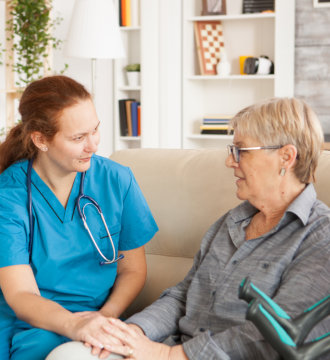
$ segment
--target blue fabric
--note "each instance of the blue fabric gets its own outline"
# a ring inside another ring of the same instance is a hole
[[[54,194],[32,168],[32,187],[34,234],[32,256],[32,267],[42,296],[55,301],[73,312],[99,309],[107,298],[116,278],[117,264],[103,265],[98,264],[102,259],[95,248],[85,228],[76,208],[76,201],[79,191],[81,173],[77,174],[66,208],[63,207]],[[142,193],[130,169],[105,158],[94,155],[91,161],[91,166],[86,175],[84,185],[84,193],[97,201],[101,208],[114,243],[117,255],[118,250],[124,251],[140,247],[150,240],[158,229]],[[27,160],[12,165],[0,175],[0,267],[29,263],[28,245],[29,237],[29,223],[27,207],[27,191],[26,184]],[[90,229],[101,250],[107,258],[112,259],[113,255],[111,246],[101,219],[94,206],[86,205],[88,201],[82,199],[81,207],[85,206],[85,212]],[[0,328],[10,334],[11,328],[24,328],[28,325],[17,321],[14,314],[5,302],[0,290]],[[0,355],[5,346],[1,336]]]

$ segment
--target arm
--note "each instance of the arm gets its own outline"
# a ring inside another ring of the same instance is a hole
[[[326,238],[320,241],[315,241],[315,239],[322,238],[321,234],[316,231],[312,234],[312,238],[303,244],[290,265],[287,268],[282,275],[281,282],[273,298],[273,300],[283,308],[289,315],[293,317],[306,309],[317,301],[322,299],[327,294],[330,287],[330,280],[328,275],[330,271],[330,255],[329,242]],[[232,327],[220,333],[214,334],[207,332],[194,338],[183,344],[184,349],[190,359],[196,359],[205,356],[205,351],[211,351],[212,357],[208,352],[206,358],[213,359],[226,359],[225,354],[229,358],[247,358],[274,359],[279,356],[264,339],[255,326],[247,320],[244,324]],[[330,320],[329,318],[316,327],[314,332],[309,335],[313,338],[323,335],[329,330]]]
[[[13,310],[18,318],[30,324],[35,327],[41,328],[58,333],[74,340],[87,341],[95,346],[99,346],[109,341],[104,328],[107,324],[107,319],[97,312],[91,313],[81,313],[73,314],[58,304],[41,296],[32,271],[29,265],[15,265],[0,268],[0,285],[7,303]]]
[[[147,270],[144,247],[143,246],[136,249],[119,252],[124,255],[124,258],[118,262],[118,266],[117,277],[110,296],[100,311],[105,316],[110,317],[119,317],[124,310],[129,306],[143,288],[145,282]]]

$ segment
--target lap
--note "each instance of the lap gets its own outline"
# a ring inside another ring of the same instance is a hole
[[[57,347],[49,354],[45,360],[96,360],[99,358],[91,354],[90,348],[85,347],[81,342],[71,341]],[[110,354],[105,360],[123,359],[123,357],[119,355],[114,354]]]
[[[59,335],[42,329],[35,328],[31,328],[16,333],[13,337],[11,342],[10,357],[11,360],[44,360],[49,353],[51,351],[56,347],[70,340],[65,337]]]

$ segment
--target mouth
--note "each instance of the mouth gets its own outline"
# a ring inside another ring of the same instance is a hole
[[[91,158],[92,157],[87,157],[85,158],[81,158],[80,157],[79,162],[89,162]]]
[[[243,177],[237,176],[239,175],[235,175],[236,179],[237,177],[236,184],[237,184],[245,180],[245,178]]]

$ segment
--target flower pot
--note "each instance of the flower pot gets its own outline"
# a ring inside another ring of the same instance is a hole
[[[134,71],[129,71],[128,70],[127,75],[128,86],[133,87],[139,86],[140,84],[140,72]]]

